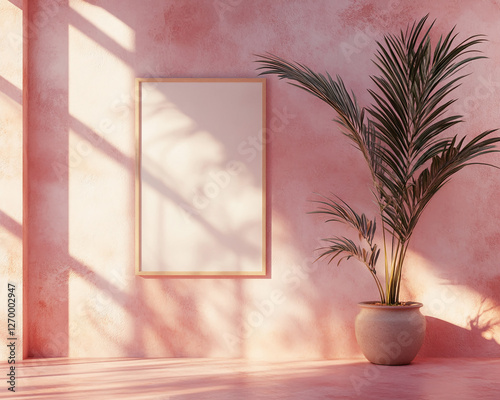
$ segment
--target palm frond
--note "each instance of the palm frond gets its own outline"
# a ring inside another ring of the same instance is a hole
[[[426,16],[400,36],[388,35],[384,38],[384,45],[380,44],[375,63],[382,75],[371,77],[379,92],[370,90],[374,103],[367,111],[373,119],[380,143],[375,150],[384,166],[378,169],[377,178],[383,187],[381,197],[386,204],[384,208],[383,220],[400,240],[408,241],[424,207],[415,207],[415,199],[410,196],[414,181],[419,181],[419,174],[426,174],[426,165],[448,153],[453,139],[438,135],[462,121],[460,115],[447,115],[455,99],[446,99],[459,85],[465,74],[458,74],[465,66],[473,61],[484,57],[480,55],[470,55],[478,51],[472,48],[486,39],[480,35],[472,36],[455,45],[456,35],[453,28],[445,37],[441,36],[433,51],[430,38],[430,33],[434,23],[425,31]],[[477,151],[473,157],[484,153]],[[439,189],[441,185],[433,186]],[[429,197],[424,195],[423,200]]]
[[[402,186],[406,185],[412,174],[449,144],[449,138],[438,138],[439,134],[461,121],[461,116],[455,115],[444,117],[455,100],[444,101],[458,86],[460,82],[466,75],[455,76],[464,67],[473,61],[484,57],[480,55],[470,56],[460,59],[461,56],[478,52],[471,47],[486,41],[482,35],[471,36],[458,44],[454,44],[456,36],[452,31],[445,37],[440,39],[433,52],[430,39],[430,32],[433,24],[424,32],[423,27],[428,17],[424,17],[408,31],[400,36],[389,35],[385,36],[385,45],[379,44],[375,63],[382,75],[371,77],[380,92],[370,91],[375,103],[367,111],[374,118],[382,144],[379,148],[386,158],[394,161],[386,166],[392,174],[392,178],[400,181]]]
[[[316,73],[303,64],[287,61],[270,53],[259,57],[261,75],[273,74],[312,94],[329,105],[336,111],[342,131],[362,153],[372,175],[374,195],[380,211],[385,257],[386,289],[385,295],[375,274],[375,266],[380,250],[374,242],[376,223],[363,214],[359,214],[338,197],[332,198],[326,197],[316,202],[320,206],[314,213],[326,215],[326,222],[341,222],[357,230],[360,240],[368,243],[368,250],[343,237],[325,239],[330,245],[322,248],[321,258],[328,257],[330,262],[340,256],[340,261],[353,257],[363,262],[374,276],[383,302],[397,305],[403,264],[409,242],[419,219],[430,200],[457,172],[470,165],[491,165],[477,160],[480,156],[499,152],[500,137],[493,136],[494,130],[488,130],[469,140],[443,136],[444,132],[462,122],[462,116],[452,113],[452,107],[456,100],[450,97],[468,74],[462,72],[469,64],[484,57],[475,47],[486,40],[483,35],[472,35],[459,42],[455,27],[445,35],[441,35],[433,47],[431,40],[434,21],[427,26],[427,15],[396,35],[388,34],[379,43],[374,62],[381,74],[371,77],[375,90],[368,90],[374,102],[366,109],[359,106],[354,95],[349,93],[340,77],[333,78],[328,74]],[[388,243],[385,235],[392,237]]]
[[[342,254],[342,257],[338,260],[337,265],[338,265],[345,259],[353,257],[357,259],[367,266],[375,275],[376,273],[375,266],[381,250],[375,244],[373,249],[366,250],[360,246],[355,244],[352,240],[345,237],[335,237],[331,238],[323,239],[323,241],[328,242],[330,245],[320,248],[322,252],[318,258],[329,257],[329,263]]]
[[[342,79],[338,76],[334,79],[328,74],[324,75],[319,73],[314,72],[309,68],[301,64],[287,61],[273,54],[268,54],[264,55],[258,55],[257,63],[262,65],[256,69],[262,71],[259,75],[265,75],[272,74],[277,75],[279,79],[287,79],[289,84],[300,88],[312,94],[323,101],[334,109],[339,117],[335,120],[342,126],[342,133],[346,135],[362,153],[374,177],[375,172],[371,170],[374,163],[371,158],[372,153],[367,145],[366,140],[373,140],[373,130],[368,129],[364,122],[365,116],[365,112],[364,108],[360,108],[354,95],[349,94]]]
[[[361,238],[365,239],[371,247],[376,230],[376,219],[371,220],[367,218],[365,214],[357,214],[347,203],[336,196],[338,200],[334,200],[325,196],[320,195],[324,200],[314,200],[313,202],[319,204],[318,210],[309,212],[312,214],[324,214],[328,216],[325,222],[341,222],[357,230],[361,240]]]
[[[412,182],[409,188],[409,198],[411,209],[413,210],[408,230],[408,234],[410,237],[422,213],[431,199],[455,174],[466,166],[476,164],[492,166],[498,168],[496,166],[484,163],[472,162],[476,157],[490,153],[499,152],[495,146],[500,141],[500,137],[489,137],[497,130],[489,130],[480,134],[464,146],[464,138],[456,144],[457,137],[454,137],[447,148],[440,154],[433,157],[431,165],[423,170],[419,175],[417,179]]]

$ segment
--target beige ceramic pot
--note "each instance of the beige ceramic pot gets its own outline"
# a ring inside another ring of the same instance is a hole
[[[423,343],[425,334],[426,320],[419,310],[424,304],[416,302],[408,302],[403,305],[395,306],[380,305],[375,302],[363,302],[358,305],[362,308],[355,321],[355,332],[357,340],[362,352],[369,361],[375,364],[388,365],[400,365],[409,364],[415,358]]]

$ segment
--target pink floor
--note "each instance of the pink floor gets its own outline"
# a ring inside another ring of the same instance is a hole
[[[405,399],[500,399],[500,359],[469,359],[463,358],[421,359],[408,366],[394,367],[374,366],[362,360],[306,361],[273,363],[238,360],[192,359],[59,359],[31,359],[17,364],[17,382],[16,393],[0,390],[0,398],[19,399],[75,400],[80,399],[104,400],[111,399],[174,400],[194,399],[198,400],[211,399],[223,400],[256,399]]]

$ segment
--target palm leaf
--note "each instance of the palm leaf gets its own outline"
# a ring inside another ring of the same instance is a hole
[[[323,101],[334,109],[339,117],[335,120],[343,127],[342,131],[348,138],[352,140],[356,148],[360,149],[371,170],[374,163],[372,162],[370,150],[366,142],[367,136],[369,140],[373,140],[374,131],[367,128],[364,123],[365,115],[364,109],[359,107],[355,96],[349,94],[342,80],[338,75],[335,81],[329,74],[325,75],[313,72],[312,70],[302,64],[289,62],[277,56],[270,54],[259,55],[258,63],[262,65],[256,69],[263,71],[259,75],[275,74],[281,79],[287,79],[291,85],[298,87],[312,94]],[[372,177],[376,173],[372,170]]]
[[[375,267],[380,251],[375,244],[374,249],[367,250],[358,245],[355,244],[352,240],[345,237],[336,237],[324,239],[322,240],[331,244],[321,248],[322,252],[318,258],[327,257],[329,258],[329,263],[333,261],[338,256],[342,255],[337,264],[338,265],[345,259],[353,257],[357,259],[367,266],[373,274],[377,274]]]
[[[374,102],[366,109],[359,106],[354,95],[349,93],[340,77],[333,78],[328,74],[316,73],[303,64],[287,61],[270,53],[258,57],[260,75],[273,74],[316,96],[334,109],[342,131],[362,153],[371,173],[373,181],[373,192],[380,210],[386,265],[386,294],[381,289],[380,283],[375,274],[375,265],[380,251],[374,241],[376,221],[355,212],[342,199],[323,197],[315,213],[326,215],[326,222],[341,222],[357,230],[360,238],[368,243],[370,250],[356,245],[350,239],[337,237],[326,239],[330,246],[322,248],[321,257],[329,257],[330,261],[340,256],[340,261],[353,257],[365,263],[372,273],[380,291],[382,301],[391,304],[398,303],[402,267],[408,244],[419,219],[430,200],[457,172],[470,165],[491,165],[475,160],[487,154],[498,152],[499,137],[493,136],[494,130],[485,131],[469,141],[442,135],[449,129],[462,122],[462,116],[452,113],[452,107],[456,99],[450,97],[468,74],[462,72],[469,64],[483,57],[475,47],[485,41],[484,35],[475,35],[458,42],[455,28],[440,37],[434,47],[430,39],[434,21],[426,27],[428,15],[395,35],[388,34],[379,43],[374,62],[381,74],[371,77],[375,90],[368,90]],[[386,234],[392,237],[389,250],[386,243]]]
[[[319,204],[318,210],[310,212],[312,214],[324,214],[328,216],[325,222],[341,222],[357,230],[360,238],[364,238],[371,247],[376,230],[376,221],[368,219],[365,214],[358,214],[344,201],[337,197],[338,200],[334,200],[325,196],[321,196],[324,200],[314,200],[315,203]]]

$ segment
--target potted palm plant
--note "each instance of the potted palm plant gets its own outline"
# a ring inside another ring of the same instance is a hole
[[[475,47],[486,40],[483,35],[475,35],[457,43],[454,28],[432,45],[430,36],[434,23],[426,28],[427,16],[410,25],[397,35],[387,34],[378,46],[374,62],[380,74],[371,77],[377,89],[369,91],[374,103],[368,107],[359,107],[354,94],[349,93],[341,78],[314,72],[307,66],[269,54],[257,56],[261,75],[273,74],[316,96],[334,109],[342,132],[362,154],[371,174],[373,185],[372,191],[380,214],[381,235],[376,237],[376,220],[354,210],[337,196],[322,197],[317,201],[318,209],[314,213],[324,214],[327,222],[340,222],[348,225],[359,234],[359,244],[347,237],[335,237],[327,238],[318,258],[326,257],[329,261],[353,258],[362,262],[367,268],[377,287],[380,297],[377,301],[363,302],[355,323],[356,337],[363,353],[372,363],[393,365],[410,363],[416,355],[424,339],[425,319],[420,312],[421,303],[400,301],[400,288],[405,259],[412,235],[422,213],[433,196],[462,168],[475,164],[492,165],[477,161],[479,156],[498,151],[497,146],[500,139],[492,134],[495,130],[488,130],[467,141],[463,138],[442,135],[445,131],[461,122],[461,115],[453,115],[451,107],[455,100],[449,98],[465,76],[460,71],[474,60],[484,58]],[[378,277],[377,263],[381,250],[384,255],[385,280]]]

